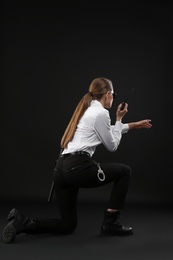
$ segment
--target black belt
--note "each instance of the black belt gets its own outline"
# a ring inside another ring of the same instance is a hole
[[[60,154],[60,158],[61,157],[65,158],[73,155],[86,155],[90,157],[91,157],[89,153],[84,151],[78,151],[74,152],[65,154]]]

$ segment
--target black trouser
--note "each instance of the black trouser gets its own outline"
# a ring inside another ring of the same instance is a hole
[[[88,188],[97,187],[113,182],[113,186],[108,204],[108,208],[119,209],[123,209],[131,175],[131,168],[127,165],[116,163],[101,163],[100,165],[105,175],[105,181],[100,181],[97,175],[98,171],[98,167],[91,158],[88,157],[88,155],[74,155],[67,157],[59,157],[56,163],[54,171],[54,186],[56,197],[60,212],[61,219],[39,219],[35,220],[37,224],[37,232],[55,232],[72,233],[76,229],[77,225],[77,205],[76,205],[79,188]]]

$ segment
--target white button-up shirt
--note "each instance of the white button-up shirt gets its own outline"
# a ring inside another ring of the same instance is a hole
[[[122,122],[118,121],[115,122],[115,125],[111,125],[111,121],[109,111],[103,107],[101,103],[96,100],[92,100],[91,103],[78,123],[76,131],[72,140],[68,144],[68,148],[64,149],[63,154],[68,153],[79,151],[84,151],[88,152],[91,156],[94,154],[95,150],[98,145],[103,144],[108,150],[112,152],[116,151],[120,143],[121,137],[122,139],[122,134],[128,132],[129,128],[128,124],[123,124]]]

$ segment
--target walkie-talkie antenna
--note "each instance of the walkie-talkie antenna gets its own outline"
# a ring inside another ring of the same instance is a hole
[[[128,95],[127,97],[122,103],[120,110],[123,110],[125,106],[125,102],[126,104],[128,100],[130,95],[131,95],[131,94],[135,89],[134,88],[132,89],[131,90]]]

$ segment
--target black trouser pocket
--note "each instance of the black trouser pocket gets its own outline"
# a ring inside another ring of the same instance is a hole
[[[86,155],[73,155],[63,159],[62,166],[63,172],[66,173],[72,171],[78,171],[78,170],[80,171],[85,168],[87,167],[87,168],[92,166],[93,164],[91,158],[90,158]]]

